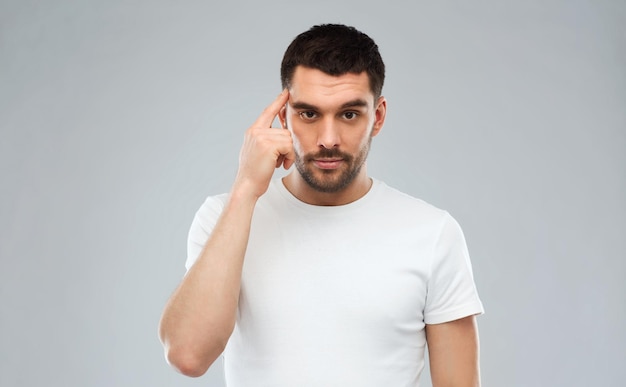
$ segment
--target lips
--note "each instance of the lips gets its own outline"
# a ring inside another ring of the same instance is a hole
[[[342,163],[343,163],[343,159],[314,159],[313,162],[316,167],[327,170],[335,169],[339,168]]]

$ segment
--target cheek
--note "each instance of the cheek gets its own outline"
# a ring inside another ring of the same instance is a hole
[[[297,122],[297,117],[287,116],[286,121],[287,127],[291,134],[295,150],[301,153],[304,151],[302,146],[311,146],[310,142],[315,141],[314,136],[314,131],[310,128],[306,128],[304,124]]]
[[[301,138],[298,131],[294,129],[290,119],[288,117],[287,120],[287,129],[284,130],[289,130],[291,136],[294,149],[294,150],[297,154],[301,154],[303,153],[302,144]]]
[[[373,123],[368,121],[367,126],[362,127],[358,130],[354,130],[352,135],[349,140],[351,145],[356,148],[361,149],[369,144],[372,138],[373,130],[372,132],[373,127]]]

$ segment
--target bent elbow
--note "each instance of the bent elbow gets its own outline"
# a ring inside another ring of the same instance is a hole
[[[179,327],[172,327],[166,324],[162,320],[159,325],[159,339],[163,345],[166,362],[180,373],[186,376],[193,377],[197,377],[202,376],[223,352],[229,339],[229,335],[218,335],[215,330],[207,330],[203,335],[189,334],[190,329],[182,329]],[[195,332],[199,332],[196,328]]]
[[[224,348],[210,352],[215,353],[208,356],[199,356],[189,349],[177,348],[166,348],[166,360],[173,368],[183,375],[191,377],[199,377],[205,374],[206,372],[212,364],[222,352]]]

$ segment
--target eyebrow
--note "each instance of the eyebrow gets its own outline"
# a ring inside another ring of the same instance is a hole
[[[368,105],[366,101],[362,99],[355,99],[345,103],[341,105],[340,109],[343,109],[353,107],[367,107]],[[295,109],[312,110],[320,110],[317,106],[304,102],[295,101],[295,102],[289,104]]]

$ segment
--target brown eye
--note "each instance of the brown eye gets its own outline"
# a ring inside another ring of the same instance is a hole
[[[311,111],[304,111],[299,113],[300,117],[305,120],[311,120],[316,118],[317,116],[317,114],[315,112]]]
[[[344,112],[343,117],[348,120],[352,120],[356,118],[358,115],[358,113],[351,111],[347,111],[349,112]]]

